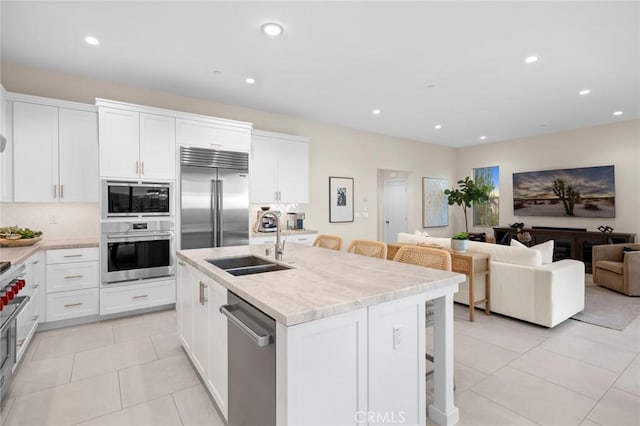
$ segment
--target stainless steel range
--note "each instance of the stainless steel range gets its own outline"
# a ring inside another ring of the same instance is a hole
[[[101,280],[104,285],[175,275],[174,223],[170,220],[126,220],[128,221],[106,222],[101,223],[102,238],[101,245]]]
[[[23,278],[17,275],[21,272],[19,271],[12,273],[8,272],[9,276],[0,277],[0,387],[0,401],[11,383],[12,374],[16,361],[16,344],[17,328],[16,319],[18,315],[29,301],[29,296],[17,296],[20,291],[26,284]]]

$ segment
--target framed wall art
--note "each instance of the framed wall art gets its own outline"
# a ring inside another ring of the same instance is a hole
[[[444,227],[448,226],[448,202],[444,190],[448,188],[448,180],[444,179],[424,177],[423,180],[423,228],[436,227]]]
[[[349,222],[354,222],[354,179],[346,177],[329,177],[329,219],[330,223]]]

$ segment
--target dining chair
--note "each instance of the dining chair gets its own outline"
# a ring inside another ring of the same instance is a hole
[[[383,242],[368,240],[353,240],[348,247],[347,252],[366,256],[370,257],[374,257],[382,259],[386,259],[387,255],[387,244]]]
[[[317,236],[312,244],[314,246],[333,250],[340,251],[342,247],[342,238],[338,236],[321,234]]]

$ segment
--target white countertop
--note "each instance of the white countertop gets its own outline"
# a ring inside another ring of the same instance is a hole
[[[317,234],[318,232],[317,230],[305,229],[300,229],[296,230],[281,230],[281,236],[300,235],[313,234]],[[276,231],[272,232],[252,232],[250,236],[256,238],[263,237],[267,237],[276,236]]]
[[[252,304],[285,326],[298,324],[421,293],[431,289],[458,285],[465,280],[464,275],[433,269],[293,243],[287,245],[282,263],[294,269],[235,277],[208,263],[204,259],[251,255],[265,258],[265,245],[196,249],[178,251],[178,258],[188,263]]]
[[[98,238],[73,239],[69,240],[47,240],[46,238],[31,246],[15,247],[0,247],[0,261],[8,261],[14,264],[22,263],[23,262],[39,250],[63,249],[74,248],[99,247],[99,242]]]

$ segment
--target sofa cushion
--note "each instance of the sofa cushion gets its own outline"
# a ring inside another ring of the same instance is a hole
[[[607,261],[597,261],[596,264],[596,268],[604,269],[605,270],[621,275],[623,275],[623,263],[621,262]]]
[[[510,245],[513,247],[529,248],[540,252],[543,265],[553,263],[554,241],[550,240],[540,244],[531,247],[527,247],[527,246],[512,238]]]

